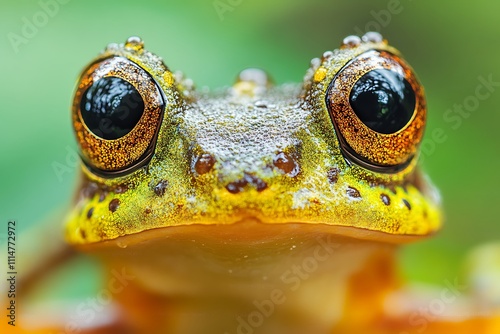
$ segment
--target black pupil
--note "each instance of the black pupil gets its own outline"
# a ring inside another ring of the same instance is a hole
[[[377,69],[366,73],[356,82],[351,91],[350,96],[350,102],[351,106],[358,117],[366,126],[379,133],[388,134],[394,133],[402,129],[410,120],[414,112],[416,100],[414,91],[409,83],[403,76],[396,72],[384,69]]]
[[[144,111],[144,102],[140,94],[129,82],[117,77],[104,77],[94,82],[84,93],[81,100],[80,107],[82,118],[89,130],[97,136],[107,140],[112,140],[122,137],[131,131],[139,121]]]

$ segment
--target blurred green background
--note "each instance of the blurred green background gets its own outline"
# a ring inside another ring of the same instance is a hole
[[[239,71],[247,66],[267,69],[278,83],[301,81],[311,59],[337,47],[344,36],[377,29],[401,51],[417,73],[426,88],[429,111],[424,167],[441,190],[447,219],[445,229],[433,239],[406,247],[402,254],[405,273],[413,279],[440,284],[445,280],[454,278],[467,251],[480,243],[500,240],[500,222],[498,216],[500,114],[498,110],[500,87],[493,87],[489,97],[478,100],[474,98],[480,77],[500,82],[499,56],[500,44],[499,2],[479,0],[471,2],[410,0],[356,1],[214,0],[202,1],[67,1],[48,15],[39,14],[54,0],[30,1],[1,0],[0,31],[3,43],[0,48],[0,96],[2,103],[0,127],[0,199],[1,221],[14,217],[23,229],[45,218],[56,209],[67,206],[75,184],[76,169],[67,159],[69,150],[76,147],[71,129],[69,107],[79,71],[109,42],[123,42],[129,35],[140,35],[145,41],[148,49],[162,56],[171,69],[184,71],[199,86],[217,87],[231,84]],[[444,117],[446,111],[464,103],[469,106],[468,116],[452,122]],[[431,135],[434,130],[442,132],[447,139],[437,144]],[[68,167],[62,175],[55,172],[54,164]],[[27,21],[35,23],[36,31],[26,29]]]

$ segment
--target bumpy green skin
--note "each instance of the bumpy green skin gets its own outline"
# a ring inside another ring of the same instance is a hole
[[[332,56],[313,62],[305,77],[302,85],[286,85],[276,88],[241,82],[217,94],[195,92],[188,80],[172,74],[159,58],[140,47],[132,47],[125,45],[110,45],[97,59],[115,56],[123,56],[138,64],[154,78],[166,97],[165,113],[159,131],[154,155],[148,165],[128,175],[115,178],[101,178],[82,165],[83,182],[73,209],[68,218],[66,233],[67,240],[73,244],[93,243],[156,228],[196,224],[231,224],[252,217],[268,224],[302,223],[344,226],[367,231],[382,232],[399,240],[396,236],[426,236],[439,229],[442,221],[439,206],[439,197],[434,189],[418,171],[415,159],[401,171],[394,173],[378,173],[347,162],[341,152],[338,139],[325,102],[328,87],[335,75],[349,60],[370,49],[385,50],[398,55],[397,51],[384,43],[365,42],[358,46],[342,48],[334,51]],[[202,174],[196,172],[196,161],[201,154],[209,154],[216,162]],[[275,163],[281,151],[299,168],[290,172]],[[380,199],[383,194],[391,201],[388,205]],[[231,185],[241,186],[236,191],[230,192]]]

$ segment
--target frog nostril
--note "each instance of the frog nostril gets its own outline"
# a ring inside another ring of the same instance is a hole
[[[300,171],[300,167],[299,166],[295,155],[282,152],[278,152],[275,156],[273,160],[273,163],[275,167],[276,167],[285,173],[293,177],[297,175]]]
[[[198,155],[194,163],[194,168],[197,173],[201,175],[207,173],[211,170],[215,163],[215,158],[211,155],[207,153],[203,153],[203,154]]]
[[[253,175],[245,173],[244,177],[238,180],[232,182],[226,185],[226,188],[230,193],[235,194],[242,192],[247,185],[251,185],[254,188],[259,192],[260,192],[264,190],[268,187],[267,183],[261,179]]]

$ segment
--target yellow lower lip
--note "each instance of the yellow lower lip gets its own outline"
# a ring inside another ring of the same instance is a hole
[[[397,235],[360,228],[317,223],[286,223],[276,224],[263,222],[253,217],[248,217],[234,223],[226,224],[207,223],[165,227],[148,230],[119,237],[115,239],[94,244],[79,246],[84,249],[103,248],[117,246],[121,248],[152,242],[169,242],[173,240],[178,243],[185,241],[187,245],[194,240],[202,242],[209,245],[213,248],[223,247],[228,244],[249,247],[261,246],[265,244],[278,244],[288,240],[305,239],[309,238],[313,239],[319,235],[330,236],[376,242],[395,244],[411,243],[426,237],[415,235]]]

